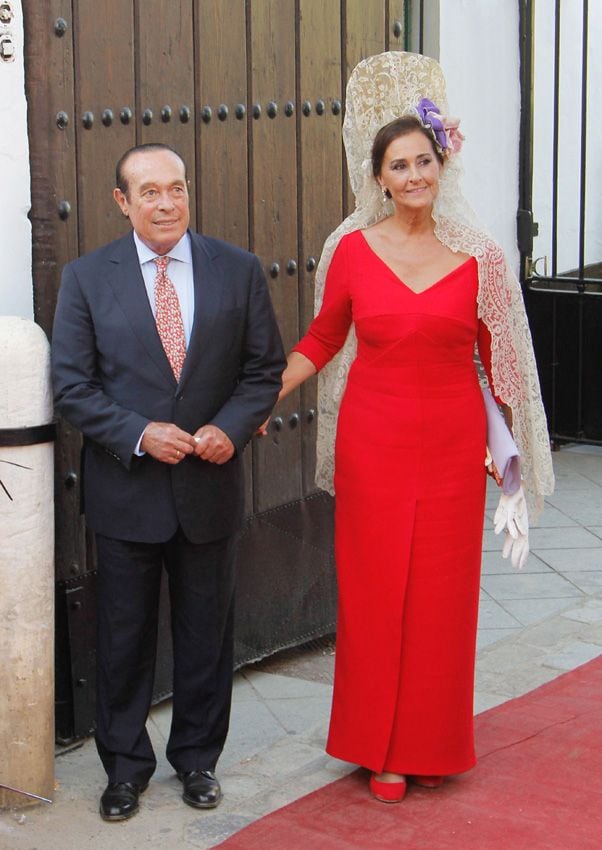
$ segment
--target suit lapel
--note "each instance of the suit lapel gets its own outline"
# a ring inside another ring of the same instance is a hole
[[[158,334],[155,321],[147,295],[132,234],[132,233],[115,243],[115,249],[110,258],[111,268],[108,278],[118,303],[131,324],[134,333],[141,344],[146,350],[150,358],[165,378],[175,387],[176,381]]]
[[[217,263],[218,252],[199,234],[190,232],[194,283],[194,317],[190,340],[180,380],[180,387],[185,383],[193,368],[199,368],[204,354],[209,344],[212,328],[220,309],[223,291]]]

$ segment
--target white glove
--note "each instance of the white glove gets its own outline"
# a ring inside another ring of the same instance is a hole
[[[502,494],[494,516],[494,530],[497,535],[505,529],[505,539],[501,555],[505,558],[511,555],[512,565],[520,570],[526,562],[529,552],[528,532],[529,528],[527,506],[522,485],[513,495],[509,496]]]

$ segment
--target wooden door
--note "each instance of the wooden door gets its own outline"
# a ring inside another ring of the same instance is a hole
[[[36,320],[50,333],[62,266],[69,260],[126,232],[128,226],[112,199],[115,163],[124,150],[136,143],[159,141],[175,146],[185,160],[191,187],[193,224],[201,231],[255,251],[263,264],[286,347],[290,348],[305,331],[313,314],[313,277],[324,239],[352,206],[344,163],[341,134],[345,87],[349,72],[360,58],[385,49],[403,49],[403,0],[182,0],[176,4],[161,0],[24,0],[32,185],[32,210]],[[332,501],[313,484],[316,423],[315,381],[309,383],[277,407],[266,439],[254,441],[245,454],[247,477],[247,520],[241,537],[236,646],[238,664],[335,629],[335,588],[332,549]],[[79,514],[79,435],[60,422],[56,467],[57,567],[57,728],[62,739],[87,733],[93,725],[94,610],[95,549]],[[170,693],[170,650],[167,605],[163,603],[155,699]]]

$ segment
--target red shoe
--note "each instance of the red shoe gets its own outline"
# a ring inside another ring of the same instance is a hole
[[[402,801],[406,792],[407,786],[405,778],[401,781],[397,782],[383,782],[376,779],[376,775],[372,774],[370,778],[369,786],[371,794],[378,800],[385,803],[398,803]]]
[[[411,776],[410,778],[413,783],[421,787],[430,788],[438,788],[443,784],[444,778],[443,776]]]

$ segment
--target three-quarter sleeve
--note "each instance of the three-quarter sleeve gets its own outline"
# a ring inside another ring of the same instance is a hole
[[[352,320],[352,311],[347,264],[347,245],[344,237],[335,250],[329,267],[325,284],[324,299],[319,313],[313,320],[307,332],[293,350],[302,354],[312,361],[318,371],[323,368],[342,347],[347,337]]]
[[[477,340],[479,356],[486,372],[490,388],[497,403],[500,405],[506,403],[497,395],[492,377],[491,361],[492,357],[491,352],[491,346],[492,342],[490,332],[483,320],[479,320],[478,335]]]

